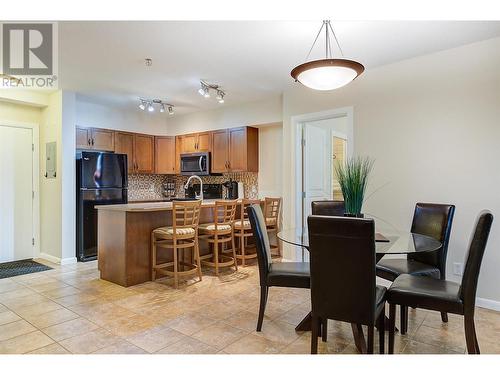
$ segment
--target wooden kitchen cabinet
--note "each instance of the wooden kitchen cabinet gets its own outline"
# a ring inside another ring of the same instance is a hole
[[[186,135],[179,136],[177,137],[178,147],[178,152],[179,154],[196,152],[197,136],[197,134],[188,134]]]
[[[211,136],[212,132],[205,132],[203,133],[198,133],[197,135],[196,152],[210,152],[212,147],[212,138]]]
[[[134,134],[134,149],[135,171],[137,173],[154,173],[154,136],[143,134]]]
[[[76,149],[89,149],[103,151],[114,151],[114,133],[112,130],[97,128],[90,128],[76,127]]]
[[[181,135],[175,137],[176,150],[175,165],[175,170],[178,174],[180,171],[180,154],[203,152],[211,152],[212,146],[212,132],[202,132],[200,133],[196,133]]]
[[[214,173],[223,173],[228,171],[229,149],[229,133],[227,129],[212,132],[212,142],[211,165],[211,171]]]
[[[128,173],[134,173],[135,168],[134,157],[134,134],[125,132],[115,132],[115,153],[125,154],[127,155],[128,169]]]
[[[155,137],[155,173],[160,174],[174,174],[176,167],[176,146],[175,137]]]
[[[240,127],[216,131],[212,132],[212,173],[237,172],[258,172],[258,129],[250,127]]]

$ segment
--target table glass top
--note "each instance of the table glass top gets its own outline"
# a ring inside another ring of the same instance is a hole
[[[433,238],[425,235],[408,232],[391,233],[382,233],[383,236],[387,238],[390,242],[376,242],[376,254],[406,254],[418,252],[425,252],[438,250],[442,244]],[[280,231],[277,235],[280,240],[290,244],[303,247],[308,249],[309,243],[306,230],[303,235],[302,228],[293,228],[286,230]]]

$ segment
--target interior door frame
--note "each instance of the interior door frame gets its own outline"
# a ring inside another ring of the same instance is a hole
[[[351,140],[347,144],[347,156],[350,157],[353,155],[354,145],[354,130],[353,107],[342,107],[340,108],[311,113],[304,114],[292,117],[292,126],[296,132],[295,137],[296,141],[295,146],[295,189],[296,193],[295,200],[295,227],[299,228],[303,226],[304,209],[303,198],[304,187],[303,172],[304,167],[303,144],[304,125],[308,122],[323,120],[335,118],[346,117],[348,126],[347,139]]]
[[[22,122],[0,119],[0,126],[30,129],[32,130],[32,163],[33,167],[32,174],[32,180],[33,198],[32,202],[33,212],[32,220],[34,244],[33,247],[33,258],[39,258],[40,254],[40,192],[39,173],[40,169],[39,154],[39,124]]]

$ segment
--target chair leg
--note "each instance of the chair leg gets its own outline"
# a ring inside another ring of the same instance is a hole
[[[385,305],[378,319],[379,320],[378,324],[379,336],[379,352],[380,354],[384,354],[385,350]]]
[[[194,248],[195,255],[197,267],[198,267],[198,275],[201,282],[202,280],[201,263],[200,259],[199,244],[197,236],[195,239]]]
[[[321,328],[322,340],[323,342],[327,342],[327,338],[328,324],[328,319],[326,318],[325,317],[322,321],[321,325],[322,329]]]
[[[445,312],[441,312],[441,316],[442,322],[446,322],[444,323],[448,322],[448,314]]]
[[[367,326],[368,330],[367,349],[367,354],[373,354],[374,352],[374,324]]]
[[[408,306],[405,306],[401,305],[400,308],[400,331],[401,335],[405,335],[407,333],[408,327]]]
[[[477,342],[477,338],[475,330],[474,319],[473,315],[471,316],[467,314],[464,317],[464,322],[465,334],[467,350],[468,354],[480,354],[479,346]]]
[[[173,263],[174,269],[174,286],[177,290],[178,286],[178,254],[176,245],[177,245],[176,241],[174,238],[173,251],[173,258],[174,265]]]
[[[260,300],[259,313],[256,332],[260,332],[262,328],[262,327],[265,309],[267,301],[268,291],[268,287],[266,286],[261,286]]]
[[[240,238],[240,243],[242,259],[242,266],[244,269],[245,265],[245,245],[244,240],[245,238],[243,232],[242,235]]]
[[[155,271],[156,263],[156,247],[155,236],[152,232],[151,239],[152,248],[151,255],[152,253],[151,266],[151,277],[152,281],[155,281],[156,275],[156,269]]]
[[[213,249],[215,268],[215,275],[218,276],[219,274],[219,264],[218,255],[219,250],[218,241],[218,237],[216,234],[214,237]]]
[[[238,267],[236,254],[235,241],[234,237],[234,233],[231,233],[231,242],[233,255],[234,261],[235,270],[238,271]]]
[[[389,336],[388,353],[390,354],[394,354],[394,346],[395,326],[396,304],[390,304],[389,307]]]
[[[317,354],[318,345],[318,341],[319,329],[320,318],[316,317],[317,316],[312,315],[311,320],[311,354]]]

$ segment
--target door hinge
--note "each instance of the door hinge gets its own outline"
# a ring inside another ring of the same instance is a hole
[[[306,141],[303,137],[302,142],[302,147],[305,147],[306,143]]]
[[[302,194],[302,198],[306,198],[306,192],[303,191]]]
[[[36,239],[32,238],[32,243],[33,247],[35,244],[35,240]]]
[[[34,144],[32,142],[32,151],[34,151]]]
[[[35,192],[33,191],[32,191],[32,198],[33,200],[35,196]]]

